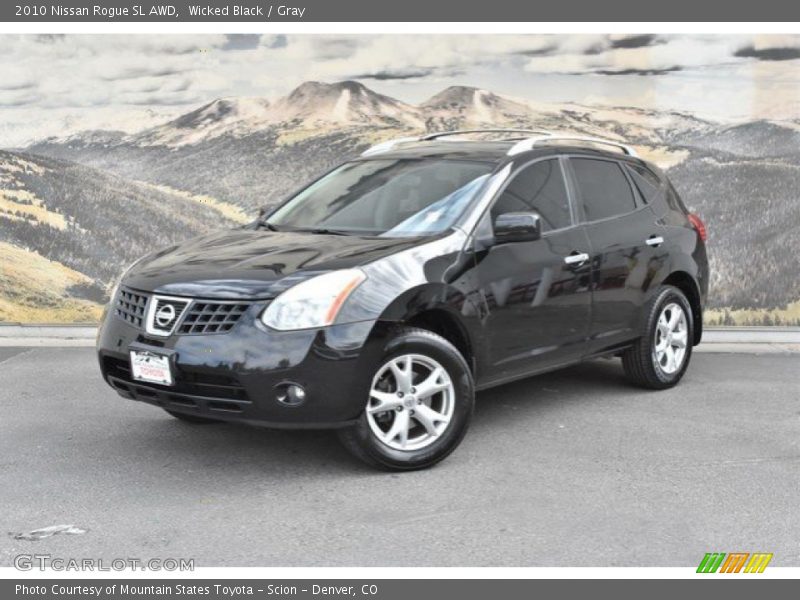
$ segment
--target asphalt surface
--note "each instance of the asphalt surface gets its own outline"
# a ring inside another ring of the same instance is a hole
[[[120,398],[101,381],[91,348],[0,348],[0,565],[10,565],[15,555],[36,553],[65,558],[192,558],[201,566],[695,566],[708,551],[773,551],[773,566],[800,566],[800,355],[697,354],[681,386],[666,392],[644,392],[625,384],[618,361],[599,361],[480,393],[472,427],[462,446],[434,470],[396,475],[373,471],[350,458],[330,432],[272,431],[233,425],[190,426],[152,407]],[[15,540],[11,534],[66,523],[88,531],[33,541]]]

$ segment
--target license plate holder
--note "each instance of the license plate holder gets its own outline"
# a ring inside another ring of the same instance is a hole
[[[174,386],[174,379],[172,366],[170,356],[149,350],[135,350],[131,349],[130,353],[131,375],[134,380],[168,386]]]

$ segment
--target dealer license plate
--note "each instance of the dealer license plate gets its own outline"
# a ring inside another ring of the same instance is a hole
[[[130,351],[132,377],[136,380],[170,386],[174,383],[170,365],[169,357],[151,352],[147,351],[137,351]]]

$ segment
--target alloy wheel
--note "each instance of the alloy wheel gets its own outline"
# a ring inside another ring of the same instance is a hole
[[[680,305],[673,302],[664,306],[658,319],[654,336],[654,359],[664,373],[670,375],[678,371],[681,367],[685,358],[688,341],[688,325],[686,313]]]
[[[430,357],[419,354],[406,354],[389,359],[378,371],[373,380],[366,409],[366,415],[369,426],[374,435],[384,444],[395,450],[412,451],[427,447],[441,437],[450,424],[455,408],[455,389],[449,374],[441,364]]]

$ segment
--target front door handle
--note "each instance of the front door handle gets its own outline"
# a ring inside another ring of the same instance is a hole
[[[664,238],[661,236],[651,235],[646,241],[647,245],[654,247],[658,247],[660,245],[664,242]]]
[[[571,265],[580,266],[586,262],[589,258],[589,255],[586,253],[578,253],[577,251],[565,257],[564,256],[564,261],[567,265]]]

